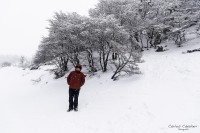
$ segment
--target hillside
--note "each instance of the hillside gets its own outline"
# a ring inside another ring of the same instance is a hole
[[[3,133],[172,133],[183,132],[179,130],[185,130],[186,133],[200,133],[200,106],[199,108],[200,100],[200,59],[200,52],[181,54],[189,49],[200,48],[200,38],[194,38],[184,44],[184,47],[178,48],[169,47],[167,51],[159,53],[155,53],[153,49],[144,52],[143,59],[144,63],[139,64],[142,74],[129,77],[124,77],[117,81],[111,81],[109,73],[94,77],[87,77],[85,85],[80,92],[79,105],[79,112],[66,112],[68,105],[68,88],[65,77],[57,80],[53,79],[53,75],[48,70],[52,66],[44,66],[39,70],[22,70],[21,68],[13,67],[0,68],[0,103],[1,107],[0,114],[0,132]],[[181,127],[188,124],[187,128]]]

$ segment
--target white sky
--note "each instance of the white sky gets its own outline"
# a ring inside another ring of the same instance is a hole
[[[48,19],[51,19],[54,14],[54,12],[58,12],[62,10],[64,12],[76,12],[81,15],[88,15],[88,10],[93,7],[97,4],[98,0],[0,0],[0,55],[18,55],[29,56],[29,57],[33,56],[36,51],[41,40],[41,37],[47,35],[46,27],[49,27]]]

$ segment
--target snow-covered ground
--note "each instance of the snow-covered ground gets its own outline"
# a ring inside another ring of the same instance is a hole
[[[65,77],[57,80],[53,79],[53,75],[48,72],[48,66],[41,67],[41,70],[22,70],[21,68],[13,67],[0,68],[0,133],[183,133],[200,133],[200,56],[200,52],[196,52],[188,54],[181,54],[189,49],[200,48],[200,39],[193,39],[186,43],[184,47],[172,49],[171,47],[167,52],[155,53],[153,49],[144,53],[143,58],[146,62],[139,64],[142,74],[129,77],[124,77],[117,81],[111,81],[109,73],[94,77],[87,77],[86,82],[80,93],[79,102],[79,112],[66,112],[68,105],[68,88]],[[184,130],[184,125],[190,126]]]

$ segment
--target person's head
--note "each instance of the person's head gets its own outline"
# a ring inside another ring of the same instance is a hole
[[[77,64],[75,67],[76,72],[77,71],[81,71],[82,67],[80,64]]]

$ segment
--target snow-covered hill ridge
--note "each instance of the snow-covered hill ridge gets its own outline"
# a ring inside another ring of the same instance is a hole
[[[31,71],[27,69],[25,70],[15,67],[0,68],[0,103],[1,107],[0,114],[0,132],[3,133],[173,133],[182,132],[184,125],[193,125],[193,127],[185,128],[185,132],[190,133],[200,133],[200,83],[200,52],[181,54],[189,49],[193,49],[200,48],[200,38],[193,38],[180,48],[176,48],[168,47],[169,50],[159,53],[155,53],[153,49],[145,52],[143,58],[146,62],[139,64],[142,74],[129,77],[124,77],[117,81],[111,81],[109,73],[91,78],[87,76],[85,85],[81,89],[79,101],[79,112],[73,112],[67,113],[68,103],[68,88],[65,77],[55,80],[53,74],[50,74],[48,70],[50,66],[45,66],[38,70]]]

